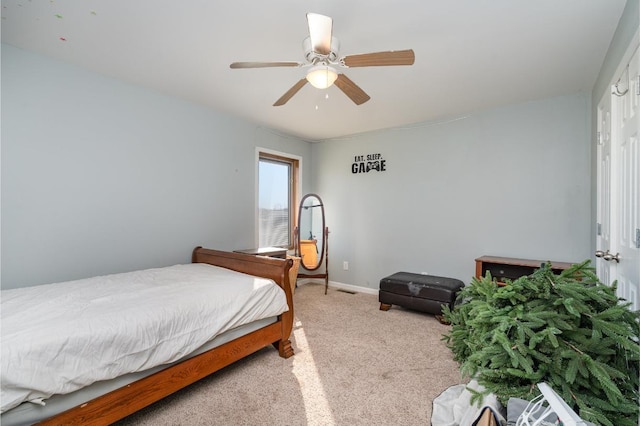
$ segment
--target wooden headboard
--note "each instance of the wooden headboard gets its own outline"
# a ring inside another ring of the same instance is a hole
[[[197,247],[193,250],[192,259],[192,263],[206,263],[222,267],[244,273],[271,279],[280,285],[284,289],[290,288],[289,281],[289,270],[293,265],[292,259],[283,259],[228,252]]]

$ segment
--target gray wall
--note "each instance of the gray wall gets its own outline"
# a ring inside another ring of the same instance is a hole
[[[197,245],[228,250],[252,247],[255,243],[255,147],[259,146],[303,156],[303,192],[310,191],[310,144],[257,127],[241,120],[191,103],[133,86],[2,44],[2,69],[1,248],[2,288],[11,288],[190,261],[191,250]]]
[[[325,142],[313,147],[314,175],[317,180],[316,191],[325,199],[331,246],[330,277],[336,283],[376,289],[381,277],[400,270],[423,272],[454,277],[469,282],[474,273],[474,258],[485,254],[566,261],[578,261],[593,257],[595,242],[596,167],[595,162],[595,122],[597,103],[609,86],[614,73],[639,26],[639,0],[628,1],[592,92],[481,112],[442,123],[430,123]],[[387,161],[386,172],[353,175],[349,169],[354,156],[381,152]],[[349,272],[341,269],[345,259],[350,265]]]
[[[224,249],[253,246],[255,238],[255,146],[263,147],[303,156],[303,193],[318,192],[327,204],[331,281],[375,289],[382,276],[402,269],[456,277],[468,282],[474,271],[473,258],[485,254],[573,261],[590,257],[593,251],[595,206],[595,157],[593,153],[596,106],[638,26],[638,0],[629,0],[592,95],[581,94],[480,112],[443,123],[429,123],[314,144],[279,135],[233,117],[2,45],[2,167],[1,246],[2,288],[10,288],[188,261],[190,251],[196,244]],[[380,152],[388,164],[384,173],[351,174],[353,156]],[[341,271],[344,260],[350,261],[350,271]]]
[[[633,36],[638,34],[638,29],[640,25],[640,0],[627,0],[626,5],[600,71],[592,92],[594,104],[593,110],[596,111],[598,103],[606,91],[610,91],[610,85],[619,64],[633,40]],[[639,40],[637,38],[634,43],[638,44]]]
[[[474,259],[483,255],[492,255],[562,261],[580,261],[590,256],[590,209],[591,205],[589,132],[590,126],[590,94],[583,93],[479,112],[440,123],[428,123],[313,144],[313,158],[317,192],[323,198],[327,211],[327,225],[330,230],[330,281],[376,289],[382,277],[398,271],[422,272],[458,278],[467,283],[474,274]],[[386,161],[386,171],[353,174],[350,168],[355,156],[380,153]],[[342,271],[345,259],[350,265],[349,271]]]

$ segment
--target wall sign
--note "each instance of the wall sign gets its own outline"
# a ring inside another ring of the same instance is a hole
[[[353,174],[362,173],[367,173],[373,170],[383,172],[381,171],[386,171],[386,160],[383,159],[381,153],[374,153],[376,154],[359,155],[355,156],[351,168]]]

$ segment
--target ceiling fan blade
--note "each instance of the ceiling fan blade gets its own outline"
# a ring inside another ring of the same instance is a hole
[[[332,27],[332,18],[322,15],[314,13],[307,13],[307,17],[312,49],[315,52],[321,55],[329,55],[331,51]]]
[[[334,84],[350,98],[356,105],[360,105],[368,101],[370,98],[365,92],[350,79],[344,74],[339,74]]]
[[[296,67],[304,65],[298,62],[234,62],[230,64],[230,68],[234,69],[253,68],[283,67]]]
[[[297,93],[307,82],[306,78],[304,78],[299,81],[293,86],[280,98],[272,105],[274,106],[279,106],[283,105]]]
[[[407,50],[380,52],[345,56],[341,60],[346,66],[351,67],[384,66],[407,65],[413,65],[415,60],[415,55],[412,49]]]

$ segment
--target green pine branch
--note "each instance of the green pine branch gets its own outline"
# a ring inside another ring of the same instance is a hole
[[[508,282],[505,286],[497,286],[489,273],[484,278],[476,278],[458,294],[458,303],[452,311],[444,306],[444,317],[451,325],[450,332],[443,337],[459,365],[463,375],[476,378],[478,382],[504,402],[510,397],[531,399],[537,395],[536,383],[544,381],[550,384],[568,404],[572,405],[583,419],[602,425],[637,425],[640,402],[638,390],[640,385],[640,312],[630,310],[630,304],[617,298],[615,284],[611,287],[600,283],[588,260],[554,275],[548,263],[529,276]]]

